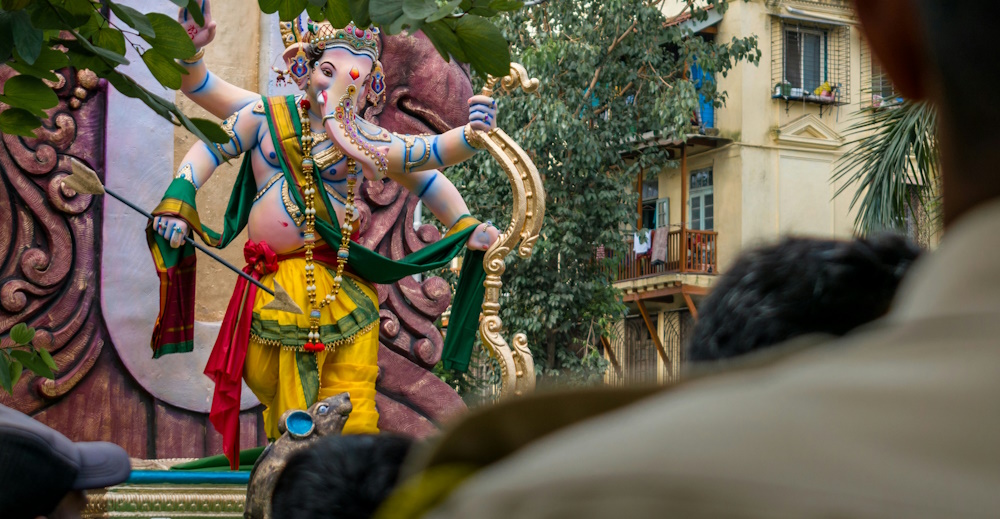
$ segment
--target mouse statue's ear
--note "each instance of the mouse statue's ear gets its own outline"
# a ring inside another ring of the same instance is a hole
[[[300,410],[288,410],[281,417],[278,425],[279,433],[283,434],[287,433],[294,438],[303,438],[307,437],[313,433],[315,426],[312,418],[307,412]]]

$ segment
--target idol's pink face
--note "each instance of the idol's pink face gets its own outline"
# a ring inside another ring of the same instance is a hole
[[[368,55],[356,53],[344,47],[334,47],[326,50],[313,67],[310,76],[310,80],[306,88],[308,96],[318,102],[319,107],[338,104],[351,85],[357,87],[353,105],[358,106],[357,100],[364,98],[365,88],[374,64],[373,59]]]

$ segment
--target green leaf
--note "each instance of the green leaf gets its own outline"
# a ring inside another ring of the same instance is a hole
[[[191,118],[191,122],[210,140],[215,143],[226,143],[230,142],[231,138],[218,124],[208,120],[199,118]]]
[[[450,0],[443,5],[437,12],[426,18],[426,22],[430,23],[431,22],[437,21],[453,13],[461,4],[462,0]]]
[[[5,11],[0,11],[0,62],[3,62],[9,59],[12,53],[14,44],[12,35],[13,31],[12,21],[13,17],[13,13],[9,13]]]
[[[310,19],[316,20],[320,20],[325,19],[325,11],[324,6],[316,6],[311,3],[306,6],[306,12]]]
[[[51,81],[57,81],[58,77],[52,72],[68,66],[69,62],[68,56],[62,51],[45,46],[42,50],[38,58],[33,65],[28,65],[15,53],[12,61],[7,62],[7,65],[22,74],[33,76]]]
[[[44,362],[37,353],[21,350],[16,350],[11,352],[11,356],[16,360],[20,361],[26,368],[35,374],[50,379],[54,379],[54,373]]]
[[[390,34],[400,34],[405,29],[410,32],[414,32],[421,29],[424,23],[422,19],[414,19],[404,15],[399,18],[390,25],[387,32]]]
[[[43,362],[53,371],[57,370],[57,366],[54,360],[49,351],[39,348],[37,350]]]
[[[438,6],[436,0],[404,0],[402,3],[402,10],[405,15],[412,19],[418,19],[422,20],[427,18],[434,14],[438,11]]]
[[[259,6],[263,12],[267,14],[271,14],[277,12],[280,6],[282,0],[259,0]]]
[[[92,36],[92,42],[99,47],[109,50],[118,54],[124,56],[127,50],[124,36],[119,30],[111,28],[101,28]]]
[[[83,17],[90,17],[95,10],[93,3],[89,0],[58,0],[57,3],[69,13]]]
[[[312,5],[318,7],[325,8],[326,4],[327,4],[327,0],[308,0],[309,5]]]
[[[178,70],[176,62],[160,53],[156,48],[151,48],[141,55],[143,61],[154,77],[165,87],[176,90],[180,88],[182,81],[182,70]]]
[[[26,12],[22,11],[14,14],[13,27],[13,39],[14,47],[27,64],[33,64],[38,57],[41,51],[43,40],[43,34],[41,30],[31,25],[29,16]]]
[[[11,377],[12,371],[12,363],[7,356],[7,350],[0,350],[0,385],[6,390],[8,394],[12,393],[13,386]]]
[[[350,0],[349,6],[352,16],[352,18],[356,26],[366,28],[372,24],[372,20],[370,16],[370,0]]]
[[[10,338],[16,343],[20,345],[28,345],[34,337],[35,333],[35,330],[24,323],[18,323],[11,328],[10,333]]]
[[[6,11],[16,11],[21,10],[28,6],[31,2],[31,0],[3,0],[0,3],[0,8]]]
[[[72,66],[78,69],[88,69],[94,71],[99,77],[105,77],[110,70],[112,70],[115,64],[109,64],[103,59],[83,48],[82,44],[74,40],[75,41],[65,41],[61,43],[67,47],[67,55]]]
[[[292,20],[299,16],[306,8],[307,0],[279,0],[277,9],[280,20],[285,21]]]
[[[403,10],[403,4],[404,0],[382,0],[371,5],[370,17],[372,21],[386,29],[391,24],[404,15]]]
[[[455,33],[470,65],[479,72],[501,77],[509,73],[510,59],[508,44],[500,30],[487,19],[474,15],[466,15],[456,20]]]
[[[75,36],[77,41],[84,51],[88,51],[92,54],[118,65],[128,65],[129,61],[123,56],[111,51],[96,46],[82,36],[75,30],[68,31]]]
[[[75,29],[86,23],[92,16],[92,11],[85,14],[75,14],[62,7],[52,5],[48,2],[41,1],[31,2],[31,5],[24,11],[30,14],[31,23],[36,29],[49,30],[66,30]]]
[[[39,117],[45,116],[43,110],[55,107],[58,103],[58,98],[51,88],[44,84],[41,79],[31,76],[19,75],[9,78],[4,85],[4,92],[0,97],[0,101],[15,107],[26,109]]]
[[[141,37],[155,38],[155,31],[147,16],[135,9],[131,7],[114,2],[109,2],[112,12],[120,19],[139,33]]]
[[[435,47],[443,58],[447,61],[452,57],[462,62],[467,62],[467,57],[453,29],[449,24],[442,20],[424,25],[422,29],[424,33]]]
[[[489,5],[489,9],[497,11],[515,11],[522,8],[524,6],[524,2],[520,0],[492,0]]]
[[[36,137],[33,131],[41,125],[41,120],[30,112],[21,108],[10,108],[0,113],[0,133],[32,138]]]
[[[191,15],[195,22],[200,26],[204,26],[205,22],[204,15],[202,8],[199,4],[198,0],[188,0],[186,7],[187,13]],[[202,0],[203,5],[204,0]]]
[[[23,366],[20,362],[16,360],[10,363],[10,384],[11,388],[15,387],[23,372]]]
[[[326,19],[333,25],[336,27],[346,27],[351,21],[351,15],[347,0],[328,0],[325,12]]]
[[[144,38],[153,48],[166,57],[174,59],[184,59],[189,58],[197,51],[186,31],[177,21],[170,17],[159,13],[148,13],[148,17],[156,36],[152,38]]]

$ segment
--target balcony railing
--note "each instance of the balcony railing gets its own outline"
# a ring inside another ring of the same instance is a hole
[[[669,273],[695,273],[718,274],[718,233],[714,231],[678,230],[669,231],[667,236],[665,261],[653,257],[653,247],[650,243],[650,250],[642,254],[635,254],[633,241],[627,240],[625,254],[616,261],[616,281],[622,281]],[[667,232],[665,228],[660,232]]]

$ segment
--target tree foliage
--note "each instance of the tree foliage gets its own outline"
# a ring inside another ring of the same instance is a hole
[[[228,138],[218,125],[206,120],[189,118],[173,103],[153,93],[119,70],[119,66],[130,64],[125,54],[129,48],[135,49],[155,79],[166,88],[179,89],[185,70],[174,60],[190,58],[196,50],[184,28],[174,19],[160,13],[143,13],[113,0],[0,0],[0,63],[14,68],[21,76],[16,82],[7,81],[0,101],[10,106],[0,114],[0,132],[28,137],[40,126],[46,111],[59,102],[45,81],[57,81],[55,71],[67,67],[90,69],[124,95],[139,99],[155,112],[176,125],[183,126],[205,142],[225,142]],[[443,56],[470,63],[485,73],[505,73],[509,65],[509,52],[502,34],[489,19],[501,12],[519,9],[524,2],[505,0],[259,0],[260,7],[267,13],[279,12],[283,19],[291,19],[306,10],[316,19],[329,17],[334,24],[345,25],[352,20],[363,26],[375,24],[391,34],[422,28]],[[198,23],[203,23],[202,0],[170,0],[179,7],[187,9]]]
[[[5,81],[0,101],[10,106],[0,116],[0,132],[33,137],[33,130],[39,126],[46,110],[56,106],[59,100],[45,81],[57,81],[54,71],[67,67],[91,70],[109,82],[122,94],[141,100],[158,114],[207,141],[222,139],[226,134],[209,121],[188,118],[172,103],[154,94],[117,69],[121,65],[127,65],[126,51],[130,47],[138,51],[149,70],[160,83],[169,88],[179,88],[184,69],[173,60],[191,57],[196,51],[185,30],[171,17],[158,13],[141,13],[127,6],[108,0],[93,2],[89,0],[1,0],[0,5],[0,62],[15,69],[20,75]],[[178,7],[197,6],[196,0],[172,0]],[[200,18],[201,9],[194,10]]]
[[[934,207],[940,192],[938,169],[939,161],[935,139],[936,115],[934,108],[925,102],[906,102],[887,108],[867,108],[860,111],[855,122],[847,132],[855,138],[849,143],[850,149],[841,159],[833,178],[834,182],[846,180],[837,192],[835,197],[848,189],[855,189],[850,208],[859,207],[854,226],[863,235],[887,231],[906,231],[906,214],[919,212],[917,205]]]
[[[373,23],[389,34],[399,34],[405,30],[413,32],[421,29],[445,60],[455,59],[470,64],[481,73],[501,76],[507,74],[510,58],[507,42],[500,31],[489,19],[502,12],[519,10],[525,3],[520,0],[258,0],[262,10],[267,13],[277,12],[282,20],[292,20],[305,10],[313,20],[328,19],[333,25],[342,27],[353,21],[357,26],[366,27]]]
[[[525,65],[530,75],[542,81],[538,95],[497,94],[501,108],[497,123],[529,153],[542,175],[546,191],[546,214],[542,232],[531,259],[517,260],[509,256],[502,303],[502,319],[510,332],[526,331],[539,369],[548,374],[572,375],[579,381],[604,370],[604,363],[589,347],[625,309],[608,263],[594,260],[597,246],[622,254],[625,236],[634,231],[636,206],[632,187],[641,171],[653,172],[669,164],[667,151],[647,143],[688,133],[700,95],[720,105],[726,97],[710,82],[703,82],[701,92],[686,77],[691,64],[696,63],[708,74],[725,74],[740,61],[759,62],[756,36],[715,42],[693,35],[683,25],[670,25],[657,6],[641,0],[565,0],[528,7],[504,18],[500,25],[511,45],[514,60]],[[511,208],[506,176],[488,154],[480,153],[475,159],[447,171],[479,218],[508,222]],[[706,17],[705,7],[688,6],[697,20]],[[724,13],[727,4],[720,0],[707,3]]]

